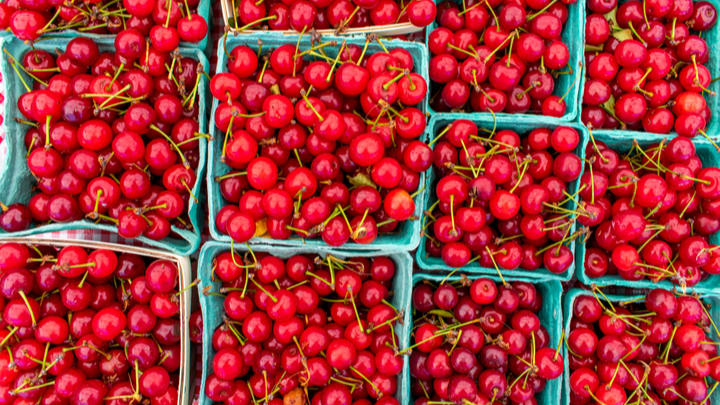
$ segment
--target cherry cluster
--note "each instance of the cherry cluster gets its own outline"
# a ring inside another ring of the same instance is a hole
[[[15,243],[0,244],[0,355],[0,404],[47,404],[126,405],[150,401],[157,405],[176,405],[178,396],[178,374],[181,357],[178,279],[177,264],[166,260],[150,261],[140,256],[103,249],[88,251],[80,246],[69,246],[58,249],[46,246],[28,246]]]
[[[591,404],[620,405],[630,403],[655,404],[710,404],[709,398],[720,380],[720,361],[718,354],[717,330],[704,303],[694,296],[678,295],[663,289],[654,289],[643,297],[644,301],[630,300],[624,303],[595,298],[590,293],[577,296],[573,304],[567,345],[570,370],[569,383],[571,404]]]
[[[421,109],[428,87],[422,76],[413,72],[414,61],[410,53],[402,47],[369,55],[363,47],[332,42],[320,42],[303,51],[294,44],[283,45],[260,55],[244,44],[229,51],[227,73],[217,73],[210,82],[210,90],[219,103],[214,116],[214,125],[226,135],[218,137],[216,145],[222,148],[221,159],[232,171],[215,179],[227,204],[218,211],[215,221],[217,228],[237,242],[244,242],[255,236],[268,236],[274,239],[287,239],[294,235],[304,238],[321,237],[328,245],[339,246],[351,240],[357,243],[372,243],[379,234],[393,232],[403,221],[414,220],[415,205],[413,198],[419,187],[420,174],[431,166],[432,151],[420,138],[425,132],[426,118]],[[337,51],[335,58],[327,56],[329,50]]]
[[[172,225],[182,228],[191,226],[187,218],[187,208],[196,180],[195,171],[199,163],[199,139],[208,136],[199,133],[197,92],[203,68],[197,60],[174,53],[162,52],[151,46],[139,35],[133,43],[124,41],[118,35],[114,52],[101,52],[93,40],[81,37],[71,40],[63,53],[56,55],[40,49],[30,50],[18,61],[8,53],[7,58],[28,90],[17,99],[17,108],[29,121],[22,121],[30,126],[25,135],[28,168],[37,181],[37,191],[31,198],[26,208],[16,205],[4,212],[0,223],[7,232],[26,229],[32,221],[37,223],[74,221],[84,218],[115,223],[121,236],[131,239],[142,235],[159,241],[170,234]],[[24,80],[21,69],[34,80],[32,89]]]
[[[437,180],[435,184],[436,201],[427,211],[424,227],[427,238],[426,251],[431,257],[440,257],[448,266],[461,267],[476,259],[482,267],[534,270],[543,266],[552,273],[563,273],[573,262],[573,251],[564,244],[579,236],[571,231],[575,221],[574,212],[564,206],[575,198],[570,192],[571,186],[580,176],[583,165],[575,150],[580,142],[580,134],[573,127],[536,128],[522,137],[512,130],[488,131],[487,137],[480,136],[478,127],[471,120],[459,119],[447,126],[434,140],[433,165]]]
[[[228,22],[236,29],[241,31],[247,29],[293,30],[300,32],[309,32],[313,30],[335,29],[336,33],[342,33],[346,28],[380,26],[409,22],[418,27],[424,27],[432,23],[436,15],[436,6],[433,0],[411,0],[407,2],[392,0],[276,0],[268,1],[246,0],[234,0],[233,5],[233,13]]]
[[[577,0],[551,1],[547,0],[513,1],[507,2],[470,0],[461,2],[445,1],[438,5],[437,27],[428,35],[428,47],[432,56],[430,63],[430,78],[433,84],[433,108],[437,111],[464,111],[520,113],[528,112],[560,117],[565,114],[567,93],[561,96],[554,95],[557,80],[560,74],[575,74],[573,68],[569,66],[570,50],[561,38],[564,26],[569,16],[568,6]]]
[[[205,385],[205,393],[211,400],[228,404],[246,404],[256,400],[275,405],[286,403],[362,404],[399,405],[395,395],[403,363],[396,328],[403,318],[403,313],[390,304],[393,279],[396,273],[395,262],[387,257],[341,259],[331,256],[295,255],[284,260],[273,256],[250,252],[243,257],[231,252],[223,252],[213,260],[213,277],[223,282],[220,291],[211,293],[223,295],[224,320],[214,331],[211,344],[216,352]]]
[[[100,0],[86,1],[74,0],[68,1],[46,0],[8,0],[0,4],[0,29],[9,28],[16,37],[24,41],[34,41],[44,34],[70,29],[85,33],[104,34],[118,34],[124,30],[131,30],[143,36],[149,36],[154,46],[158,49],[168,51],[175,50],[180,41],[195,43],[205,38],[208,32],[208,24],[203,17],[196,13],[200,0],[132,0],[112,1]]]
[[[413,308],[423,320],[414,324],[414,342],[410,359],[411,387],[415,405],[446,404],[492,404],[496,403],[523,404],[536,403],[535,396],[543,391],[548,381],[559,377],[563,371],[563,357],[558,349],[550,347],[550,336],[537,315],[544,299],[533,284],[522,282],[498,285],[490,279],[480,278],[473,281],[464,278],[456,282],[443,282],[439,284],[423,283],[415,286],[412,297]]]
[[[585,27],[587,75],[583,97],[582,122],[593,128],[618,128],[668,134],[673,128],[678,134],[691,137],[703,133],[712,115],[703,94],[714,95],[708,88],[712,80],[711,73],[705,65],[709,61],[710,50],[702,34],[714,26],[717,16],[716,8],[709,1],[675,0],[631,0],[618,5],[618,1],[588,0],[589,13]]]
[[[631,281],[649,279],[653,281],[668,280],[683,287],[694,286],[708,274],[720,274],[720,251],[709,242],[709,237],[720,229],[720,168],[703,166],[693,143],[687,137],[676,137],[667,143],[655,144],[643,148],[635,142],[627,154],[621,155],[601,142],[588,145],[588,164],[581,180],[580,203],[578,222],[592,230],[584,261],[585,274],[592,278],[614,274]]]

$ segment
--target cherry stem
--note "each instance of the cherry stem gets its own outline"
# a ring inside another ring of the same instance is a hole
[[[32,90],[30,86],[27,83],[20,72],[17,67],[16,62],[11,60],[10,63],[11,65],[15,71],[18,77],[24,86],[26,90],[26,92],[31,92]]]
[[[496,32],[500,32],[500,29],[501,25],[497,16],[492,6],[489,2],[488,0],[484,0],[484,2],[483,2],[487,7],[495,22],[496,30]]]
[[[184,288],[175,293],[174,295],[178,296],[182,294],[186,291],[196,286],[200,281],[200,279],[195,279],[194,281],[189,284]]]
[[[226,128],[221,155],[221,161],[223,161],[224,163],[225,158],[228,140],[230,138],[234,120],[234,115],[231,115],[230,120],[228,126],[227,130]]]
[[[402,72],[400,73],[382,85],[382,88],[387,91],[390,85],[396,82],[402,78],[405,74],[406,73]]]
[[[186,106],[190,109],[194,108],[195,98],[196,100],[197,91],[199,87],[199,83],[202,76],[202,74],[197,74],[195,84],[192,91],[190,93],[183,101],[182,105],[185,107],[188,102],[190,103]],[[201,66],[203,65],[198,65]]]
[[[311,85],[306,92],[303,88],[300,93],[307,106],[311,109],[318,119],[322,122],[324,118],[317,110],[314,106],[309,100],[307,96],[307,94],[311,92],[313,88],[312,85]]]
[[[121,62],[121,64],[115,72],[111,80],[105,87],[105,91],[109,91],[112,87],[119,75],[124,69],[125,64]]]
[[[645,92],[645,90],[641,88],[641,84],[647,79],[648,75],[652,72],[653,68],[652,67],[648,67],[642,77],[638,80],[634,86],[634,89],[640,92]]]
[[[360,65],[362,61],[367,50],[369,44],[371,40],[369,35],[368,37],[366,37],[365,43],[363,49],[359,58],[358,57],[357,65]]]
[[[177,144],[178,147],[201,139],[206,139],[210,140],[211,138],[209,134],[197,133],[194,134],[196,135],[192,137],[182,141],[178,143]]]
[[[491,96],[480,87],[478,87],[478,89],[491,103],[495,103],[495,98]],[[492,112],[492,110],[489,111]],[[493,115],[494,117],[494,114]]]
[[[634,36],[645,46],[647,45],[646,41],[638,34],[632,23],[632,21],[629,21],[628,24],[629,28]]]
[[[11,60],[11,64],[16,72],[23,83],[28,92],[32,90],[31,89],[22,77],[18,70],[18,67],[35,81],[41,84],[46,87],[48,86],[48,83],[42,80],[33,74],[25,68],[23,64],[19,63],[15,57],[11,54],[4,47],[3,50],[8,56]]]
[[[712,395],[713,393],[720,383],[720,381],[716,381],[713,385],[711,389],[706,396],[701,402],[698,403],[702,404],[707,403],[707,402]]]
[[[450,211],[451,219],[452,231],[454,232],[456,231],[455,227],[454,216],[454,208],[453,210],[454,204],[454,195],[453,193],[450,197]]]
[[[259,83],[262,83],[263,77],[269,62],[269,59],[265,58],[263,66],[259,75],[258,74],[258,78],[257,82]]]
[[[48,149],[52,146],[50,139],[50,123],[52,119],[52,116],[48,115],[47,117],[46,115],[45,130],[45,148]]]
[[[576,84],[580,78],[581,75],[577,74],[573,80],[573,81],[569,87],[565,92],[560,99],[562,101],[564,101],[565,97],[567,97],[567,96],[571,90]],[[606,159],[604,156],[603,157],[603,159]]]
[[[483,2],[478,2],[476,3],[470,7],[465,9],[458,14],[459,15],[463,15],[469,11],[483,4]]]
[[[253,284],[267,295],[268,295],[273,302],[273,303],[277,303],[278,301],[276,297],[274,296],[266,289],[260,284],[256,281],[255,281],[253,277],[250,277],[250,280]]]
[[[245,345],[245,340],[243,339],[241,334],[230,322],[226,322],[225,324],[241,345]]]
[[[349,16],[340,23],[335,31],[335,33],[340,33],[344,32],[347,27],[352,19],[360,9],[360,6],[356,6]]]
[[[166,5],[167,15],[166,20],[164,25],[166,29],[167,28],[169,27],[169,23],[170,17],[172,13],[172,8],[173,2],[172,0],[168,0],[167,2],[166,0]]]
[[[325,81],[329,83],[332,77],[332,75],[337,64],[346,45],[346,41],[344,39],[339,50],[339,51],[334,60],[330,70],[327,75],[325,79]]]
[[[505,280],[494,258],[493,253],[486,244],[485,249],[488,253],[493,264],[504,286],[508,286],[508,284]]]
[[[245,30],[261,23],[265,21],[273,20],[279,17],[276,15],[271,15],[259,19],[249,23],[237,29],[237,30],[241,32]]]
[[[78,284],[78,287],[82,287],[85,281],[86,280],[89,273],[88,271],[85,271],[82,278]]]
[[[479,56],[475,53],[473,53],[465,49],[456,46],[450,43],[446,44],[447,47],[461,53],[473,58],[477,60]]]
[[[36,320],[35,315],[33,312],[28,299],[23,290],[19,290],[18,293],[20,295],[26,306],[30,315],[32,321],[32,325],[35,326],[36,324]]]
[[[157,132],[167,140],[173,147],[179,155],[182,161],[185,168],[189,168],[189,165],[182,151],[172,138],[166,134],[163,130],[159,128],[154,124],[150,124],[149,128]],[[231,119],[232,121],[232,116]]]
[[[307,237],[310,233],[306,230],[298,228],[288,225],[286,225],[286,229],[290,230],[299,234],[302,234]]]
[[[181,180],[180,181],[187,191],[192,198],[195,203],[198,204],[199,202],[198,198],[196,197],[191,188],[187,183],[185,179],[186,178],[181,178]]]
[[[7,336],[4,337],[2,341],[0,341],[0,348],[2,348],[10,339],[17,331],[20,328],[16,326],[13,326]]]
[[[710,142],[715,148],[719,153],[720,151],[720,146],[712,139],[707,134],[704,130],[701,129],[697,131]]]
[[[380,99],[379,102],[384,110],[390,112],[401,119],[405,123],[409,122],[409,118],[404,116],[383,99]]]
[[[340,215],[342,215],[347,226],[349,231],[352,232],[352,227],[350,224],[350,222],[346,215],[344,211],[344,208],[339,205],[338,204],[338,208]]]
[[[526,173],[528,167],[532,160],[533,159],[524,159],[522,164],[521,165],[522,167],[518,177],[518,179],[514,185],[509,192],[512,194],[520,184],[523,178]]]
[[[357,309],[355,302],[353,293],[352,288],[350,285],[348,289],[348,294],[350,295],[350,299],[356,319],[358,323],[359,330],[365,332],[363,333],[367,334],[364,329],[362,323],[361,318]]]
[[[451,126],[452,125],[448,125],[434,138],[430,141],[428,145],[431,146],[436,142],[444,135],[450,130]]]
[[[366,376],[352,365],[348,368],[362,379],[375,390],[376,393],[380,393],[380,397],[382,395],[379,390],[377,386]]]
[[[15,394],[26,392],[46,387],[50,386],[55,384],[55,381],[49,381],[45,383],[44,383],[34,386],[18,389],[11,391]]]
[[[379,44],[385,53],[389,53],[388,49],[386,47],[379,36],[376,35],[373,37],[375,41]]]
[[[506,42],[512,38],[516,35],[517,35],[517,31],[514,31],[506,37],[494,50],[485,57],[484,62],[485,63],[487,63],[490,59],[496,53],[501,49],[502,49]]]

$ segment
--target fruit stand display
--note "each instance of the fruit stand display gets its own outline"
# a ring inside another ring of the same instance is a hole
[[[474,405],[497,404],[586,405],[714,404],[719,401],[720,199],[720,132],[717,118],[720,65],[716,0],[221,0],[7,0],[0,3],[0,114],[0,404],[159,405]]]

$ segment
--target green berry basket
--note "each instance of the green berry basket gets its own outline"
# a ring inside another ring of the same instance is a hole
[[[415,249],[420,241],[420,220],[428,198],[427,189],[422,188],[428,174],[420,173],[420,188],[414,196],[415,208],[414,216],[419,219],[404,221],[395,232],[388,234],[380,234],[375,241],[369,244],[361,244],[350,241],[333,249],[340,250],[363,251],[379,251],[400,250],[409,251]],[[232,238],[218,230],[215,221],[216,216],[225,203],[220,191],[220,184],[214,179],[230,172],[230,167],[222,162],[222,148],[225,136],[214,124],[215,113],[220,101],[214,98],[210,120],[209,164],[207,174],[208,212],[208,222],[210,234],[214,240],[230,243]],[[226,45],[219,39],[217,54],[217,72],[227,72],[227,60],[226,47],[228,52],[236,46],[245,45],[256,51],[260,48],[257,41],[261,41],[263,51],[272,50],[284,44],[298,44],[300,51],[311,47],[310,36],[291,36],[276,32],[268,32],[260,35],[248,34],[228,37]],[[414,61],[414,71],[428,81],[427,58],[427,50],[423,44],[396,40],[383,40],[382,43],[388,50],[401,47],[410,52]],[[248,242],[253,245],[292,246],[300,248],[309,247],[329,247],[321,238],[307,239],[293,236],[287,240],[274,239],[266,237],[254,237]],[[365,39],[361,37],[323,37],[323,40],[335,40],[339,44],[343,42],[364,47]],[[383,51],[383,46],[373,40],[367,47],[366,56]],[[325,47],[328,56],[334,57],[338,50],[334,47]],[[417,107],[424,112],[428,111],[427,98]],[[430,124],[428,122],[425,134],[421,135],[420,140],[425,141]]]
[[[642,131],[636,131],[616,129],[610,130],[598,129],[592,131],[593,135],[600,136],[622,140],[629,140],[636,139],[651,142],[658,142],[665,138],[678,136],[674,131],[668,134],[659,134]],[[720,23],[716,22],[714,26],[709,30],[704,32],[702,36],[706,41],[708,45],[710,55],[708,63],[705,65],[710,73],[710,77],[713,78],[720,76],[720,49],[715,47],[720,39]],[[712,114],[710,121],[707,123],[705,132],[718,143],[720,133],[720,121],[716,115],[720,109],[720,102],[717,95],[705,97],[708,107]],[[583,69],[581,82],[579,88],[580,90],[578,104],[582,109],[584,87],[586,80],[586,64],[584,52],[581,56],[583,64]],[[708,89],[716,94],[720,92],[720,82],[712,80]],[[695,136],[696,143],[710,143],[701,135]],[[716,0],[706,0],[710,3],[718,10],[720,10],[720,1]],[[619,1],[620,5],[625,1]],[[586,22],[583,21],[583,28]]]
[[[2,124],[7,150],[4,160],[0,161],[0,189],[5,190],[2,202],[8,205],[14,203],[27,203],[32,195],[35,179],[27,167],[26,158],[27,151],[24,141],[24,135],[30,127],[15,120],[24,118],[17,107],[17,100],[26,90],[13,68],[7,55],[3,53],[0,59],[0,70],[5,86],[5,101]],[[164,249],[183,256],[189,255],[199,248],[201,240],[201,206],[191,198],[189,201],[188,214],[193,230],[180,229],[173,226],[170,236],[162,240],[158,241],[142,236],[136,239],[146,245]],[[80,220],[66,223],[52,223],[33,226],[27,230],[9,233],[0,230],[0,236],[25,236],[74,229],[85,229],[105,231],[112,233],[118,233],[115,224],[95,223],[89,220]],[[207,79],[201,77],[198,89],[199,97],[198,114],[199,132],[207,134],[207,110],[203,100],[207,92]],[[199,141],[199,162],[196,174],[197,180],[192,189],[194,195],[201,197],[201,186],[205,168],[207,141],[203,137]],[[31,47],[14,37],[5,37],[0,39],[3,48],[19,60]],[[35,48],[52,52],[56,49],[64,50],[70,39],[54,38],[36,42]],[[180,54],[195,59],[208,71],[210,63],[200,50],[182,48]],[[95,39],[101,51],[109,51],[115,48],[111,38]],[[32,79],[24,75],[24,80],[32,86]]]
[[[617,286],[643,289],[662,288],[671,290],[680,287],[667,279],[657,282],[646,279],[635,281],[626,280],[617,275],[608,275],[596,278],[589,277],[585,272],[586,243],[578,243],[576,247],[577,277],[580,282],[587,286],[594,284],[598,286]],[[711,144],[704,142],[695,144],[696,151],[705,167],[720,167],[720,155]],[[595,140],[605,142],[608,147],[621,153],[625,153],[632,147],[632,143],[625,139],[609,136],[605,133],[595,134]],[[709,275],[695,286],[687,289],[703,292],[716,291],[720,283],[720,275]],[[634,137],[642,148],[659,142],[665,138],[656,139],[648,137]],[[710,236],[709,241],[714,244],[720,244],[720,232]]]
[[[490,129],[494,128],[498,130],[509,129],[517,132],[522,136],[526,132],[536,128],[553,128],[559,126],[568,126],[577,130],[580,135],[580,141],[574,152],[583,160],[585,157],[585,150],[588,140],[586,129],[581,125],[574,123],[558,123],[552,124],[541,121],[498,118],[496,123],[492,118],[485,118],[477,115],[457,114],[438,114],[430,120],[431,137],[443,130],[446,126],[459,119],[468,119],[476,124],[480,128]],[[529,271],[520,269],[512,270],[502,270],[503,275],[507,277],[526,277],[532,279],[541,279],[567,281],[571,279],[574,272],[578,255],[565,272],[557,274],[551,272],[544,268]],[[441,258],[429,256],[426,249],[427,235],[423,237],[416,254],[417,265],[425,271],[432,271],[449,272],[457,270],[445,264]],[[497,275],[497,269],[480,266],[476,261],[462,267],[462,271],[471,274]],[[437,200],[435,193],[436,174],[433,168],[427,177],[426,188],[430,194],[429,207]],[[580,177],[570,184],[568,192],[573,195],[577,192],[580,181]],[[570,210],[576,210],[576,201],[570,200],[564,207]],[[567,246],[574,252],[575,246],[581,244],[571,241]],[[574,233],[576,228],[574,224],[569,233]]]
[[[564,328],[569,334],[573,312],[573,308],[575,300],[582,296],[593,296],[592,292],[582,289],[571,289],[565,293],[562,304],[564,320]],[[569,354],[567,344],[563,344],[563,351],[564,368],[563,377],[563,393],[562,404],[567,405],[571,405],[570,394],[570,377]],[[617,303],[643,301],[648,291],[631,291],[628,295],[614,294],[604,294],[611,303]],[[713,294],[703,294],[698,297],[712,306],[708,311],[710,316],[717,326],[720,321],[720,296]],[[709,403],[720,403],[720,392],[715,389],[710,398]],[[716,330],[712,329],[712,333],[709,335],[716,339],[720,338]]]
[[[212,343],[213,332],[223,322],[224,314],[223,297],[203,293],[209,291],[218,292],[222,282],[213,280],[212,270],[214,258],[220,253],[231,250],[231,244],[210,241],[204,244],[200,252],[197,272],[200,282],[198,289],[203,320],[202,368],[203,372],[200,390],[199,405],[211,405],[212,401],[205,394],[205,385],[209,375],[212,371],[215,352]],[[410,302],[410,292],[408,287],[411,283],[412,271],[412,258],[408,253],[396,251],[381,254],[370,252],[344,252],[318,247],[306,247],[302,249],[297,249],[293,247],[282,247],[254,246],[253,252],[266,252],[283,259],[299,254],[312,254],[324,257],[329,254],[342,259],[350,257],[367,257],[388,256],[393,260],[396,266],[396,272],[393,284],[391,304],[400,311],[404,311],[404,318],[398,322],[399,326],[395,329],[398,336],[398,341],[401,348],[405,348],[409,340],[411,307]],[[401,405],[409,404],[410,383],[409,374],[408,356],[405,354],[403,369],[398,378],[398,384],[396,396]],[[239,246],[234,249],[240,252],[246,252],[250,249],[245,246]]]
[[[207,32],[204,38],[197,42],[180,42],[180,49],[187,48],[199,49],[204,52],[209,50],[207,45],[211,44],[210,37],[212,30],[213,19],[212,14],[211,0],[200,0],[195,13],[200,16],[207,22]],[[43,42],[45,38],[56,38],[69,40],[79,36],[88,37],[99,43],[101,40],[108,39],[113,42],[116,34],[93,34],[74,29],[64,30],[53,32],[43,35]],[[183,14],[186,12],[183,9]]]
[[[559,75],[555,83],[554,95],[561,97],[567,93],[565,97],[566,111],[562,117],[554,117],[544,116],[539,113],[525,113],[521,114],[503,113],[494,113],[498,118],[527,119],[542,120],[547,123],[570,122],[578,120],[580,115],[581,101],[580,97],[584,62],[585,24],[586,14],[586,0],[578,0],[571,4],[565,4],[568,9],[568,18],[563,27],[562,40],[568,47],[570,58],[567,66],[572,69],[572,73]],[[439,25],[435,21],[426,28],[426,39],[424,43],[428,44],[429,35]],[[469,116],[492,117],[492,112],[473,112],[471,113],[463,113]],[[431,107],[429,110],[431,114],[437,113]],[[459,0],[453,0],[461,5],[465,3]]]
[[[517,277],[506,277],[505,281],[511,283],[515,281],[533,284],[543,299],[542,306],[538,314],[541,324],[546,328],[550,338],[549,347],[557,347],[562,338],[563,314],[561,310],[561,297],[563,290],[561,282],[552,280],[540,281],[536,279]],[[537,403],[543,405],[557,405],[561,403],[562,376],[547,382],[545,388],[537,399]],[[413,290],[417,284],[425,282],[439,283],[446,279],[451,282],[464,280],[465,275],[453,275],[447,276],[436,274],[415,273],[412,279]],[[481,278],[487,278],[492,280],[496,283],[502,284],[502,280],[497,276],[488,276],[468,273],[467,278],[471,281]],[[408,327],[410,331],[407,335],[408,340],[403,344],[408,348],[412,343],[411,339],[414,328],[415,314],[414,314]],[[414,401],[412,397],[410,404]]]

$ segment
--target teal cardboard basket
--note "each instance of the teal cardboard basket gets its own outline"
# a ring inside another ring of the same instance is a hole
[[[208,208],[209,219],[208,224],[212,239],[229,243],[232,239],[218,230],[214,220],[225,203],[220,191],[220,184],[214,179],[230,172],[230,167],[221,162],[222,146],[225,134],[220,132],[214,124],[214,115],[219,103],[218,99],[214,99],[210,121],[210,134],[212,140],[209,144],[209,162],[207,176]],[[391,234],[379,235],[372,244],[360,244],[350,241],[334,249],[359,251],[363,250],[382,251],[390,249],[399,249],[407,251],[415,249],[420,241],[421,217],[424,211],[428,196],[427,189],[420,188],[415,197],[415,215],[419,220],[409,220],[398,226],[397,230]],[[250,34],[227,37],[227,52],[242,44],[258,51],[258,40],[262,40],[262,51],[271,50],[285,44],[298,44],[298,36],[271,32],[259,35]],[[427,50],[423,44],[396,40],[382,41],[388,50],[401,47],[409,51],[414,61],[414,71],[421,75],[428,83]],[[264,245],[271,244],[277,246],[316,247],[327,246],[321,238],[305,239],[294,236],[286,240],[261,237],[254,237],[248,242],[252,245]],[[222,39],[219,40],[217,54],[217,72],[227,71],[227,57]],[[353,44],[363,47],[366,39],[358,37],[327,37],[323,36],[323,40],[336,40],[339,45],[343,40],[348,44]],[[366,54],[367,56],[384,50],[377,42],[370,42]],[[299,43],[299,50],[310,48],[310,35],[304,35]],[[338,49],[326,46],[325,50],[329,57],[334,57]],[[418,106],[423,112],[427,111],[427,98]],[[425,183],[426,173],[420,173],[420,186]],[[420,140],[425,140],[427,136],[427,132],[421,136]],[[428,122],[427,129],[431,128]]]
[[[553,128],[559,126],[568,126],[577,130],[580,135],[580,142],[574,152],[583,160],[585,156],[585,150],[588,140],[587,132],[584,126],[574,123],[558,123],[554,124],[540,123],[531,120],[505,119],[497,119],[497,130],[510,129],[519,133],[522,137],[524,133],[536,128]],[[433,135],[443,130],[446,126],[459,119],[468,119],[474,122],[480,128],[492,129],[495,125],[494,120],[476,115],[452,114],[438,114],[431,119],[430,128]],[[502,274],[506,277],[525,277],[533,279],[542,279],[566,281],[572,279],[578,256],[576,254],[576,259],[565,272],[558,274],[553,273],[544,268],[529,271],[520,269],[512,270],[502,270]],[[422,270],[451,272],[458,269],[447,266],[440,257],[430,257],[427,253],[425,244],[428,237],[423,237],[416,254],[416,261]],[[476,261],[463,267],[461,271],[474,274],[497,275],[497,270],[493,268],[482,267]],[[429,206],[436,201],[435,189],[436,179],[435,170],[431,169],[427,178],[426,189],[430,192]],[[572,194],[576,193],[579,187],[580,177],[571,183],[568,192]],[[571,200],[566,205],[567,209],[576,210],[576,203]],[[568,247],[575,252],[575,241],[571,241]],[[569,233],[576,232],[574,224]]]
[[[611,130],[604,130],[598,129],[593,131],[593,135],[626,140],[636,139],[658,142],[665,138],[678,136],[676,132],[672,132],[668,134],[658,134],[642,131],[635,131],[615,129]],[[710,73],[710,77],[713,78],[720,76],[720,49],[715,47],[720,40],[720,23],[716,23],[710,30],[704,32],[702,36],[707,42],[710,54],[709,62],[705,65]],[[718,138],[720,127],[720,121],[717,116],[720,112],[720,101],[717,96],[706,96],[705,98],[708,106],[712,114],[711,118],[706,127],[705,132],[717,142],[720,142]],[[582,81],[579,86],[580,92],[579,104],[582,108],[582,104],[584,89],[584,85],[586,80],[585,73],[585,60],[584,52],[581,56],[584,67]],[[716,93],[720,92],[720,82],[716,81],[711,81],[708,89]],[[708,0],[716,9],[720,10],[720,0]],[[700,143],[710,143],[701,135],[698,135],[694,138]]]
[[[561,339],[563,322],[563,314],[561,310],[561,297],[563,289],[561,283],[557,281],[542,281],[519,277],[514,278],[506,277],[506,281],[510,283],[515,281],[531,283],[536,287],[543,300],[542,306],[538,315],[542,325],[546,328],[550,337],[549,347],[557,347]],[[552,380],[548,381],[544,390],[537,399],[537,403],[541,405],[559,405],[561,400],[562,376]],[[427,281],[438,283],[447,278],[444,275],[417,273],[412,278],[413,289],[418,284]],[[470,281],[480,278],[488,278],[497,283],[502,283],[500,277],[471,274],[467,274]],[[452,281],[460,281],[464,277],[460,275],[452,275],[446,279]],[[408,341],[404,343],[408,348],[411,343],[411,334],[408,334]],[[414,313],[409,328],[412,332],[415,318]]]
[[[571,4],[565,4],[568,9],[568,18],[563,27],[562,40],[568,47],[570,55],[568,67],[572,68],[572,74],[563,74],[555,78],[555,88],[553,94],[561,97],[566,93],[568,93],[564,100],[566,104],[566,113],[561,117],[551,117],[535,113],[512,114],[508,113],[494,113],[499,118],[528,119],[538,120],[547,124],[576,121],[580,116],[580,99],[584,61],[586,1],[578,0]],[[491,118],[492,114],[488,112],[471,112],[469,113],[459,113],[472,117],[477,116]],[[426,45],[429,35],[439,25],[435,21],[426,28]],[[451,0],[462,5],[465,2],[458,0]],[[428,111],[432,114],[437,113],[432,108]]]
[[[211,0],[200,0],[200,1],[197,7],[197,14],[204,18],[208,26],[207,33],[201,41],[197,42],[180,42],[180,48],[187,48],[199,49],[203,52],[208,46],[210,36],[212,32],[212,26],[213,22],[211,6]],[[43,38],[56,38],[69,40],[79,36],[88,37],[98,42],[105,39],[111,39],[111,44],[115,37],[115,34],[94,34],[80,31],[73,29],[52,32],[44,35]],[[207,69],[206,72],[210,73]]]
[[[565,331],[569,333],[573,312],[573,307],[575,300],[582,295],[593,296],[590,291],[581,289],[571,289],[565,295],[563,299],[563,313],[565,321]],[[566,344],[563,344],[563,351],[564,368],[563,377],[563,392],[562,405],[570,405],[570,381],[569,352]],[[712,305],[708,311],[710,316],[716,324],[720,321],[720,296],[712,294],[703,294],[699,297]],[[637,294],[627,295],[605,294],[608,299],[614,303],[633,301],[642,301],[646,293],[644,292],[638,292]],[[720,392],[716,389],[712,394],[708,403],[715,404],[720,403]],[[720,338],[712,327],[710,336],[716,339]],[[560,402],[555,403],[560,404]]]
[[[212,344],[212,337],[215,330],[223,321],[224,312],[223,299],[216,295],[207,295],[202,292],[207,290],[217,292],[222,282],[213,280],[211,276],[212,262],[219,253],[231,250],[231,245],[218,242],[206,242],[200,251],[197,273],[200,281],[198,289],[203,320],[203,327],[202,366],[203,372],[200,390],[199,405],[211,405],[212,401],[205,395],[205,386],[207,378],[212,371],[212,364],[215,353]],[[410,317],[411,307],[410,303],[411,295],[410,287],[412,274],[412,257],[407,253],[403,252],[378,254],[371,252],[342,252],[320,247],[309,247],[303,248],[258,246],[253,248],[253,252],[267,252],[277,257],[284,259],[297,254],[312,254],[319,255],[324,257],[329,254],[339,258],[385,256],[390,257],[396,265],[396,271],[392,289],[393,295],[391,302],[397,309],[404,312],[404,317],[400,326],[395,329],[401,350],[405,348],[409,338],[411,324]],[[410,385],[408,355],[405,355],[403,368],[401,373],[398,377],[398,384],[396,397],[401,405],[409,404]],[[248,247],[239,245],[234,250],[242,252],[248,251]]]
[[[27,166],[25,158],[27,152],[24,142],[24,135],[30,127],[15,120],[24,118],[17,108],[17,99],[26,91],[6,55],[0,57],[0,70],[5,86],[5,103],[2,123],[7,147],[7,152],[4,161],[0,162],[0,189],[5,190],[2,202],[8,205],[16,202],[27,203],[32,195],[32,186],[35,181]],[[163,240],[157,241],[142,236],[136,239],[147,245],[165,249],[177,254],[185,256],[194,252],[200,245],[201,220],[200,205],[189,199],[188,214],[193,231],[180,229],[173,226],[171,235]],[[98,224],[88,220],[80,220],[67,223],[52,223],[44,225],[35,225],[24,231],[8,233],[0,231],[0,236],[25,236],[74,229],[89,229],[118,233],[115,225],[102,223]],[[207,109],[203,101],[208,91],[207,78],[201,78],[198,91],[199,95],[198,116],[199,132],[207,133]],[[192,190],[196,196],[201,196],[202,179],[204,174],[207,149],[207,141],[202,137],[199,142],[199,164],[196,172],[197,180]],[[1,46],[7,50],[18,60],[32,48],[14,37],[3,37]],[[35,48],[52,52],[56,49],[64,50],[69,39],[53,38],[36,42]],[[199,61],[207,72],[209,68],[209,62],[202,52],[196,49],[183,49],[179,52],[184,56],[191,57]],[[113,38],[94,39],[102,52],[114,49]],[[32,85],[32,80],[26,76],[27,83]]]
[[[595,278],[588,277],[584,270],[586,244],[580,242],[576,247],[577,277],[580,282],[588,286],[592,284],[600,286],[618,286],[630,288],[643,288],[647,289],[656,288],[672,289],[680,286],[668,280],[657,282],[646,279],[635,281],[626,280],[617,275],[611,275]],[[703,163],[703,167],[720,167],[720,153],[716,151],[714,147],[708,143],[695,143],[697,153]],[[633,144],[627,140],[622,140],[602,133],[595,135],[596,141],[601,141],[606,143],[608,147],[622,153],[627,152]],[[720,284],[720,275],[709,275],[695,286],[687,289],[703,292],[717,289]],[[659,142],[647,138],[637,137],[639,145],[643,147]],[[709,237],[710,244],[720,244],[720,232]]]

